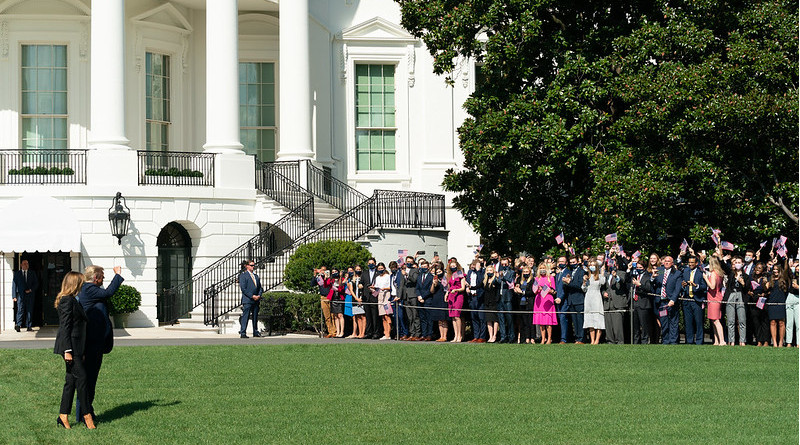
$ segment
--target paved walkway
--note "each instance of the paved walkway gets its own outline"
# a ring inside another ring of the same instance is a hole
[[[308,344],[338,342],[374,342],[366,340],[322,339],[315,335],[297,334],[275,335],[268,337],[240,339],[238,333],[230,334],[219,334],[212,332],[203,332],[172,329],[161,327],[139,328],[114,329],[114,341],[115,347],[136,346],[179,345],[222,345],[245,344]],[[13,330],[0,332],[0,349],[38,349],[53,348],[57,330],[56,326],[55,327],[35,328],[33,332],[23,331],[19,333]]]

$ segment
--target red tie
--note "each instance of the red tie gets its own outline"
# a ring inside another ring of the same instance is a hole
[[[666,285],[668,276],[670,271],[669,269],[665,269],[664,277],[663,278],[662,282],[661,297],[662,299],[666,299]]]

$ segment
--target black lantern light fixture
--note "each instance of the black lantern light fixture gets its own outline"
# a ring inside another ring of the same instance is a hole
[[[121,240],[123,236],[127,235],[130,219],[130,209],[127,207],[125,199],[120,192],[118,192],[112,202],[112,205],[109,209],[109,214],[108,216],[111,228],[112,235],[118,238],[118,244],[121,244]]]

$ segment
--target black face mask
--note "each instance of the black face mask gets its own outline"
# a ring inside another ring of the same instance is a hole
[[[487,277],[492,278],[494,275],[494,273],[487,273],[487,275],[486,273]]]
[[[436,274],[438,275],[437,276],[440,278],[444,276],[445,275],[444,272],[440,272]]]
[[[363,273],[362,272],[361,270],[357,270],[356,272],[355,270],[355,275],[358,276],[359,276]]]
[[[578,265],[577,266],[577,262],[576,264],[571,264],[569,265],[570,269],[574,270],[575,269],[576,269]]]
[[[404,264],[406,264],[406,267],[411,268],[413,267],[413,263],[408,262]]]
[[[354,272],[348,272],[348,276],[352,277],[354,274]]]
[[[588,261],[583,261],[583,266],[588,266]]]
[[[562,269],[566,268],[566,265],[564,264],[558,264],[558,268],[564,270]]]
[[[530,274],[523,274],[523,276],[522,274],[523,278],[528,279],[530,276]]]
[[[450,271],[454,272],[457,271],[457,267],[455,266],[451,266],[450,269]]]
[[[385,271],[385,269],[379,269],[377,270],[378,274],[383,274]]]
[[[397,270],[398,269],[395,268],[391,269],[391,273],[395,273]]]
[[[334,273],[330,276],[333,278],[337,278],[341,275],[338,273]]]

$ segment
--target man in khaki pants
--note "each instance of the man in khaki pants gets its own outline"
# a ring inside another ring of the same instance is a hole
[[[327,333],[326,338],[334,337],[336,330],[333,318],[330,311],[330,302],[327,298],[330,288],[325,286],[325,280],[330,277],[330,273],[324,265],[320,268],[314,270],[314,276],[312,279],[312,286],[318,286],[319,290],[322,313],[326,326]]]

